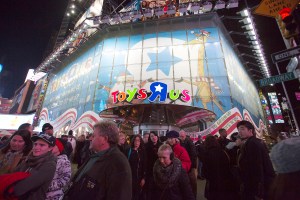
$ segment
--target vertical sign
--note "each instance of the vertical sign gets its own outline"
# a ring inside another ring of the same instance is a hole
[[[268,93],[269,101],[270,101],[270,105],[275,121],[275,123],[284,123],[284,122],[281,109],[279,103],[277,96],[275,92],[271,92],[273,93]]]

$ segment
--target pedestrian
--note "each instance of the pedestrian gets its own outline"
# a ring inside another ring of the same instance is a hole
[[[53,148],[52,153],[57,157],[57,161],[55,174],[53,179],[47,191],[46,196],[46,200],[59,200],[63,195],[63,188],[69,183],[71,176],[71,164],[67,156],[63,153],[64,151],[64,147],[63,143],[60,139],[56,139],[56,142],[54,147]]]
[[[188,173],[188,174],[194,195],[197,197],[197,168],[198,164],[196,148],[195,145],[192,140],[188,137],[187,138],[187,134],[183,129],[179,131],[180,145],[185,148],[190,158],[191,162],[191,167],[189,172]]]
[[[119,130],[116,124],[110,121],[100,121],[94,125],[94,131],[91,143],[91,147],[95,153],[90,158],[77,172],[73,178],[65,194],[64,199],[73,200],[73,199],[80,200],[92,199],[103,200],[131,200],[132,196],[132,177],[129,163],[126,157],[120,151],[117,146],[119,135]]]
[[[204,180],[204,178],[202,174],[202,170],[204,155],[205,150],[203,142],[202,137],[201,135],[198,136],[198,140],[195,144],[196,149],[198,158],[198,173],[197,178],[203,180]]]
[[[23,129],[15,132],[11,137],[11,138],[4,148],[3,147],[0,151],[0,175],[13,172],[17,166],[18,166],[25,160],[32,149],[33,145],[32,144],[30,131]]]
[[[268,199],[275,200],[280,200],[284,199],[289,200],[300,200],[300,187],[299,183],[300,177],[300,137],[296,137],[294,138],[290,138],[283,140],[277,144],[273,147],[270,154],[271,160],[273,164],[277,174],[271,186],[270,193],[270,198]]]
[[[155,163],[153,170],[154,181],[155,185],[155,190],[153,191],[154,197],[153,199],[162,200],[194,200],[196,199],[193,193],[188,176],[185,170],[184,170],[180,161],[174,154],[171,146],[167,144],[160,145],[158,152],[158,159]]]
[[[119,150],[126,156],[127,156],[126,153],[130,147],[128,143],[127,144],[126,135],[124,132],[120,131],[119,133],[119,137],[118,146]]]
[[[186,171],[187,173],[190,171],[191,167],[191,161],[189,156],[188,153],[185,148],[183,148],[180,144],[179,138],[179,134],[177,131],[171,130],[173,131],[169,131],[166,135],[167,139],[167,144],[169,144],[172,148],[174,152],[175,157],[179,159],[181,162],[183,167]]]
[[[147,133],[147,132],[143,134],[143,140],[144,144],[147,144],[149,139],[150,133]]]
[[[261,199],[268,199],[268,191],[271,184],[273,180],[275,175],[274,171],[268,152],[267,148],[263,141],[255,137],[255,128],[251,122],[244,120],[237,123],[237,128],[242,141],[240,152],[238,156],[238,164],[240,172],[241,178],[241,196],[243,200],[253,200],[258,198]]]
[[[80,135],[77,140],[76,143],[76,145],[74,157],[74,163],[75,163],[79,166],[83,165],[82,164],[81,157],[81,152],[85,144],[85,135]],[[79,170],[79,167],[78,168]]]
[[[219,130],[219,135],[220,135],[218,139],[218,143],[219,142],[221,147],[224,149],[225,149],[226,145],[232,141],[227,138],[227,133],[226,129],[222,128],[220,129]]]
[[[221,199],[228,200],[233,200],[238,199],[238,191],[235,191],[233,187],[234,185],[234,179],[231,173],[230,166],[230,159],[225,150],[221,146],[216,137],[209,135],[206,139],[204,143],[205,149],[205,153],[203,161],[203,174],[206,179],[205,192],[205,197],[209,200],[217,200]]]
[[[70,161],[71,157],[73,150],[72,144],[68,141],[68,136],[66,135],[61,135],[61,139],[63,140],[65,144],[65,148],[64,149],[65,153]]]
[[[73,161],[74,160],[74,156],[76,147],[76,138],[77,137],[73,136],[73,130],[69,130],[68,135],[68,141],[72,146],[72,151],[70,157],[69,155],[69,159]]]
[[[127,158],[128,158],[131,169],[132,175],[132,200],[137,200],[142,199],[142,191],[145,184],[146,168],[146,159],[143,141],[142,137],[139,135],[134,135],[131,141],[131,147],[128,149],[127,154]]]
[[[153,167],[158,157],[157,153],[159,148],[162,144],[159,140],[159,138],[156,132],[150,132],[150,136],[149,137],[148,142],[146,145],[146,156],[147,160],[146,175],[145,191],[144,191],[146,194],[146,198],[150,200],[153,199],[154,182],[153,173]]]
[[[28,130],[30,133],[32,137],[33,134],[33,129],[34,129],[32,125],[29,123],[24,123],[20,125],[18,129],[19,130]]]
[[[16,168],[15,172],[29,172],[30,176],[16,183],[13,189],[13,194],[20,199],[29,200],[39,200],[46,199],[46,193],[52,180],[53,179],[56,167],[56,159],[52,153],[53,148],[55,145],[55,138],[47,134],[41,133],[30,138],[33,142],[33,146],[32,153],[30,153],[25,161]]]
[[[42,132],[47,134],[53,136],[53,126],[49,123],[45,123],[42,127]]]
[[[83,147],[80,153],[80,160],[81,160],[80,164],[78,164],[77,168],[79,169],[84,163],[88,161],[90,157],[93,153],[92,148],[91,150],[91,146],[92,134],[88,134],[86,137],[86,139]]]

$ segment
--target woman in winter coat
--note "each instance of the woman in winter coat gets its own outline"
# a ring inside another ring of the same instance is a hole
[[[63,188],[69,183],[71,176],[71,164],[67,156],[67,155],[61,153],[64,151],[64,146],[62,142],[58,139],[56,139],[56,144],[51,152],[57,157],[57,161],[55,174],[46,195],[46,200],[59,200],[63,195]]]
[[[0,175],[13,172],[17,166],[25,160],[29,153],[32,149],[32,142],[30,138],[31,136],[29,131],[27,130],[18,130],[12,135],[8,144],[0,150]]]
[[[127,158],[128,158],[132,173],[132,200],[136,200],[140,199],[141,195],[142,188],[143,188],[145,183],[146,165],[146,158],[144,148],[143,140],[141,136],[139,135],[134,135],[131,142],[131,146],[127,152]]]
[[[229,199],[232,200],[238,199],[238,192],[235,187],[235,179],[231,173],[230,166],[230,159],[226,152],[223,150],[215,136],[207,136],[204,143],[205,149],[205,153],[203,163],[203,174],[206,179],[205,193],[205,197],[209,200]]]
[[[167,144],[160,145],[158,152],[158,159],[155,163],[153,170],[153,172],[155,187],[154,192],[153,190],[154,198],[152,199],[163,200],[195,200],[195,197],[192,191],[189,178],[186,172],[183,168],[181,163],[179,159],[175,157],[171,146]]]

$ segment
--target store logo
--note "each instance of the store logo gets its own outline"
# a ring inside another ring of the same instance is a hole
[[[111,94],[113,98],[113,103],[116,103],[125,101],[130,102],[135,99],[143,100],[148,98],[149,102],[153,102],[158,98],[159,102],[164,102],[168,98],[171,100],[175,101],[175,100],[179,99],[184,102],[188,102],[191,98],[189,94],[189,90],[170,90],[168,93],[168,89],[167,84],[160,82],[153,82],[150,86],[150,90],[148,93],[146,89],[142,88],[142,89],[135,88],[126,90],[126,92],[115,91],[111,93]]]

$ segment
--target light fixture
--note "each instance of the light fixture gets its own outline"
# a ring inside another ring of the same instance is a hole
[[[216,1],[214,9],[216,10],[220,9],[224,9],[225,7],[225,1],[219,0],[217,1]]]
[[[112,16],[110,21],[113,23],[119,23],[121,19],[119,15],[117,14],[116,14]]]
[[[251,36],[256,36],[255,32],[253,31],[255,30],[252,30],[245,32]]]
[[[245,9],[240,12],[237,13],[241,14],[242,17],[248,17],[249,15],[249,11],[246,9]]]
[[[203,11],[211,11],[211,10],[213,6],[211,2],[209,1],[205,1],[204,3],[203,1],[202,8],[203,6]]]
[[[229,0],[227,3],[227,8],[234,8],[238,7],[238,0]]]
[[[110,17],[107,15],[106,15],[102,17],[100,21],[105,24],[109,23],[110,21]]]
[[[190,9],[192,12],[199,11],[200,7],[201,7],[200,3],[196,2],[193,2],[191,5]]]
[[[251,35],[248,37],[252,40],[257,40],[257,39],[256,35]]]
[[[152,10],[148,8],[144,10],[143,13],[144,17],[152,17],[153,15]]]
[[[131,18],[131,13],[129,12],[125,12],[121,13],[121,19],[124,21],[130,20]]]
[[[154,12],[155,10],[155,15],[158,16],[164,15],[164,12],[162,7],[157,7],[159,8],[155,8],[155,9]]]
[[[100,16],[97,16],[93,18],[93,24],[96,25],[100,24]],[[78,30],[78,33],[82,32],[80,31],[82,30]]]
[[[188,4],[184,3],[183,4],[179,4],[178,11],[181,13],[183,13],[187,12]]]
[[[251,23],[249,24],[248,24],[244,26],[241,27],[246,28],[246,30],[253,30],[254,28],[253,24]]]
[[[73,10],[71,10],[71,13],[74,14],[76,12]]]
[[[170,4],[168,7],[167,14],[171,15],[176,13],[176,7],[174,5]]]
[[[245,24],[250,24],[251,23],[251,19],[248,17],[244,18],[243,20],[239,20],[239,22],[241,22]]]
[[[135,19],[141,19],[142,17],[142,15],[140,11],[136,10],[134,12],[133,10],[132,17]]]
[[[68,16],[70,16],[70,13],[65,14]]]

